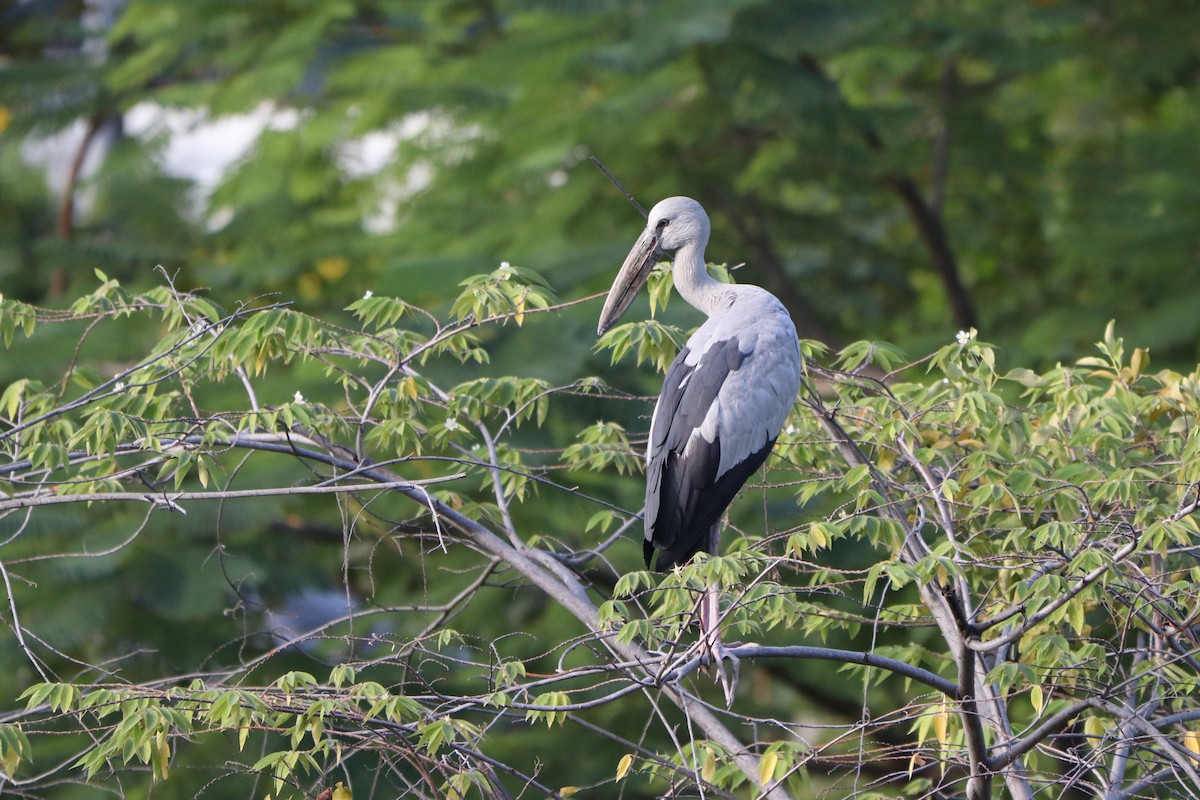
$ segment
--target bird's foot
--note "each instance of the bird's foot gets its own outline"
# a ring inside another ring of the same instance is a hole
[[[720,639],[720,611],[718,603],[719,595],[715,589],[710,588],[705,591],[698,605],[698,614],[700,625],[700,635],[697,645],[701,666],[711,666],[722,687],[726,701],[727,707],[731,707],[737,687],[740,670],[740,660],[724,646]],[[729,661],[732,666],[732,678],[725,668],[725,661]]]
[[[716,681],[721,685],[727,708],[731,707],[738,687],[740,675],[740,659],[727,647],[718,641],[714,644],[700,643],[700,666],[709,668]],[[729,671],[726,667],[727,661],[729,665]]]

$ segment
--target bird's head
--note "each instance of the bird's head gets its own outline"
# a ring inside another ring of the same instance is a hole
[[[602,334],[614,325],[628,308],[647,279],[655,264],[689,244],[703,246],[708,242],[710,225],[708,217],[701,204],[690,198],[679,196],[663,199],[649,211],[646,227],[626,258],[611,288],[599,319],[598,333]]]

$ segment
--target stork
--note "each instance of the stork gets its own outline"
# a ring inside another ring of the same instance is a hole
[[[628,255],[608,295],[597,326],[601,335],[615,324],[632,303],[657,261],[673,258],[673,282],[680,295],[708,318],[687,341],[669,368],[652,416],[646,455],[645,533],[644,556],[647,568],[658,550],[656,568],[661,572],[688,561],[698,552],[718,553],[722,515],[744,483],[765,462],[792,407],[799,388],[802,364],[796,328],[781,301],[759,286],[725,284],[708,275],[704,255],[710,232],[709,218],[700,204],[687,197],[670,197],[653,206],[646,227]],[[719,614],[717,592],[709,588],[700,601],[701,652],[708,658],[717,657]]]

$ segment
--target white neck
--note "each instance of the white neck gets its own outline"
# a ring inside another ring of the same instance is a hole
[[[673,278],[675,287],[688,303],[709,317],[717,307],[719,294],[728,287],[708,274],[704,259],[704,242],[689,242],[678,249],[674,257]]]

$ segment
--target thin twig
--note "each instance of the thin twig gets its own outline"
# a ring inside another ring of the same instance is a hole
[[[136,492],[108,492],[71,495],[43,494],[21,497],[0,502],[0,511],[20,508],[79,503],[139,501],[153,503],[172,511],[180,512],[179,502],[305,495],[332,494],[379,491],[402,488],[410,488],[416,490],[423,486],[458,480],[465,477],[466,472],[451,475],[419,480],[402,480],[379,483],[367,483],[344,485],[283,487],[241,490],[204,491],[197,492],[177,491],[158,493]]]
[[[588,158],[610,181],[617,189],[634,207],[641,215],[644,218],[648,217],[648,212],[622,185],[615,177],[596,156],[593,155]]]

